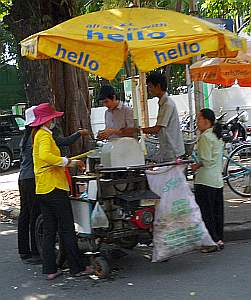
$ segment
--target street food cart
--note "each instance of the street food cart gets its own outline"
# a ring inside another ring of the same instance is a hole
[[[86,174],[74,176],[72,177],[73,189],[71,198],[77,235],[79,239],[79,247],[83,252],[98,253],[92,255],[92,261],[96,268],[97,274],[101,277],[107,276],[109,272],[109,265],[107,255],[102,252],[102,244],[114,244],[127,249],[132,249],[139,243],[148,245],[152,243],[152,238],[155,204],[160,198],[150,190],[148,184],[145,172],[146,169],[153,168],[153,165],[146,165],[143,151],[139,143],[133,138],[118,138],[110,141],[87,158],[87,163],[92,166]],[[101,227],[93,228],[93,221],[92,214],[98,202],[107,217],[108,223],[107,227]],[[159,164],[154,166],[174,165],[177,162]],[[187,163],[186,160],[181,163]]]
[[[53,58],[75,66],[110,80],[114,78],[123,65],[129,54],[133,62],[141,72],[147,72],[165,65],[182,61],[203,54],[211,56],[231,57],[236,55],[238,50],[245,49],[245,42],[230,32],[218,29],[213,25],[196,18],[172,11],[156,9],[136,8],[123,8],[97,12],[80,16],[67,21],[54,27],[28,37],[20,43],[22,55],[32,59],[42,59]],[[88,157],[90,170],[85,174],[72,177],[73,187],[71,197],[80,249],[91,251],[91,259],[96,266],[97,274],[101,277],[105,277],[109,270],[109,266],[105,259],[100,257],[100,246],[105,242],[119,244],[127,248],[131,248],[139,242],[151,243],[152,227],[154,215],[154,204],[158,197],[149,190],[144,169],[154,167],[145,165],[144,152],[136,140],[127,138],[111,141],[100,150],[100,161],[102,166],[96,167],[94,173],[92,167],[99,159],[97,153],[92,157]],[[107,218],[105,227],[93,228],[92,223],[92,215],[98,203]],[[133,100],[135,124],[138,127],[138,113],[140,105],[134,95]],[[42,219],[37,226],[37,240],[41,240],[42,232]]]

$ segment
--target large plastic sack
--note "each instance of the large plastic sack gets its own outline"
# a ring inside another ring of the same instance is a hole
[[[102,207],[99,203],[100,202],[96,202],[94,209],[92,212],[91,217],[91,227],[94,228],[108,228],[109,226],[109,222],[107,217]]]
[[[160,197],[160,201],[155,205],[155,216],[153,232],[153,242],[154,246],[153,251],[152,262],[162,261],[176,255],[197,249],[202,246],[215,245],[206,228],[202,218],[200,210],[196,202],[193,194],[186,180],[184,173],[184,166],[167,167],[162,167],[155,170],[147,170],[146,173],[150,189]]]

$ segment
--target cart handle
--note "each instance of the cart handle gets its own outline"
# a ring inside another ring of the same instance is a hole
[[[134,166],[122,167],[108,167],[98,166],[97,165],[96,170],[100,172],[115,171],[125,171],[141,169],[144,170],[157,167],[182,165],[194,163],[194,161],[192,160],[185,160],[177,159],[176,161],[160,163],[158,164],[151,164]]]
[[[72,160],[82,159],[83,158],[89,155],[90,154],[94,153],[96,150],[92,150],[88,151],[79,155],[71,157],[69,158]]]

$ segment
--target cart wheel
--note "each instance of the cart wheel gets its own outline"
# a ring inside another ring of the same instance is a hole
[[[36,221],[35,228],[35,237],[36,245],[40,256],[42,259],[42,250],[43,232],[43,225],[44,219],[43,221],[43,216],[40,214],[37,219]],[[65,254],[63,250],[62,244],[60,242],[59,237],[57,234],[56,240],[55,249],[57,264],[60,268],[61,267],[64,265],[65,259]]]
[[[94,257],[92,261],[92,265],[94,266],[95,271],[95,275],[102,279],[103,278],[107,278],[110,272],[110,268],[108,263],[106,259],[104,257],[100,256],[98,257]]]
[[[128,249],[129,250],[134,248],[138,243],[138,237],[136,236],[131,236],[133,237],[122,238],[119,240],[117,244],[121,247],[125,249]]]

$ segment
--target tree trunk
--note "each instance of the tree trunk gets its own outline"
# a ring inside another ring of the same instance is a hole
[[[25,89],[29,105],[38,104],[44,102],[54,103],[56,108],[65,112],[65,115],[61,122],[63,131],[65,135],[71,134],[81,128],[86,128],[91,130],[90,121],[90,105],[87,74],[83,71],[67,64],[54,60],[30,61],[20,56],[20,67],[24,77],[25,85]],[[10,14],[5,20],[18,43],[23,39],[30,35],[53,26],[68,19],[72,16],[75,6],[75,1],[47,0],[36,0],[32,1],[26,0],[14,0]],[[72,153],[76,154],[90,148],[87,138],[84,142],[82,140],[76,143],[71,147]]]
[[[178,12],[181,12],[182,6],[182,0],[177,0],[176,3],[176,9],[174,9]]]
[[[55,106],[57,110],[65,112],[65,116],[62,120],[61,124],[65,135],[69,135],[76,131],[80,128],[85,128],[91,131],[90,120],[90,113],[91,109],[90,105],[89,96],[87,74],[83,71],[72,66],[68,64],[53,60],[51,63],[50,73],[50,77],[52,84],[52,90],[54,91],[55,99]],[[84,139],[85,140],[75,144],[71,146],[72,154],[78,154],[83,147],[84,143],[84,150],[89,150],[91,146],[88,138]]]

